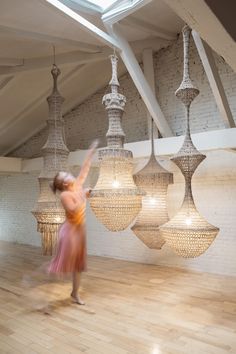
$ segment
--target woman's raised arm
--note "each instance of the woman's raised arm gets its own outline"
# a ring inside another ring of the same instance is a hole
[[[89,172],[93,156],[95,152],[98,145],[98,140],[95,140],[91,145],[83,163],[79,174],[77,178],[76,179],[76,184],[78,184],[81,186],[82,186],[86,179]]]

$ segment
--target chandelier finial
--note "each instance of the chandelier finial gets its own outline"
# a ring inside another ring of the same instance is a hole
[[[59,69],[55,63],[53,63],[53,67],[52,68],[51,73],[53,77],[53,93],[58,91],[57,84],[58,77],[61,73],[60,69]]]
[[[184,45],[184,62],[183,79],[178,89],[177,89],[175,93],[176,97],[180,99],[185,106],[189,107],[192,102],[199,93],[199,89],[195,88],[191,80],[189,73],[189,50],[190,36],[191,30],[189,26],[185,25],[182,30]]]
[[[109,84],[111,87],[112,94],[113,93],[117,93],[118,91],[119,83],[117,73],[117,68],[118,58],[115,53],[111,55],[110,54],[110,58],[112,66],[112,77],[109,83]]]

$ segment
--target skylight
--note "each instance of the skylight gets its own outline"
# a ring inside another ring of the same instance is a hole
[[[115,0],[86,0],[89,2],[102,8],[103,11],[107,9],[109,7],[117,1]]]

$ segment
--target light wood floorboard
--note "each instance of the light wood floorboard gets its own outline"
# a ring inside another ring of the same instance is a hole
[[[147,265],[99,257],[88,257],[88,271],[83,276],[81,294],[86,302],[86,306],[80,306],[71,303],[69,296],[71,288],[70,280],[51,279],[38,268],[49,259],[40,255],[39,248],[0,241],[0,353],[18,353],[29,354],[38,353],[114,354],[236,354],[236,278],[164,267]]]

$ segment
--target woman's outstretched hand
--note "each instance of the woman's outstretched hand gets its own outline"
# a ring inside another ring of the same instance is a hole
[[[91,144],[89,148],[91,150],[95,150],[97,148],[99,144],[99,140],[97,139],[95,139]]]

